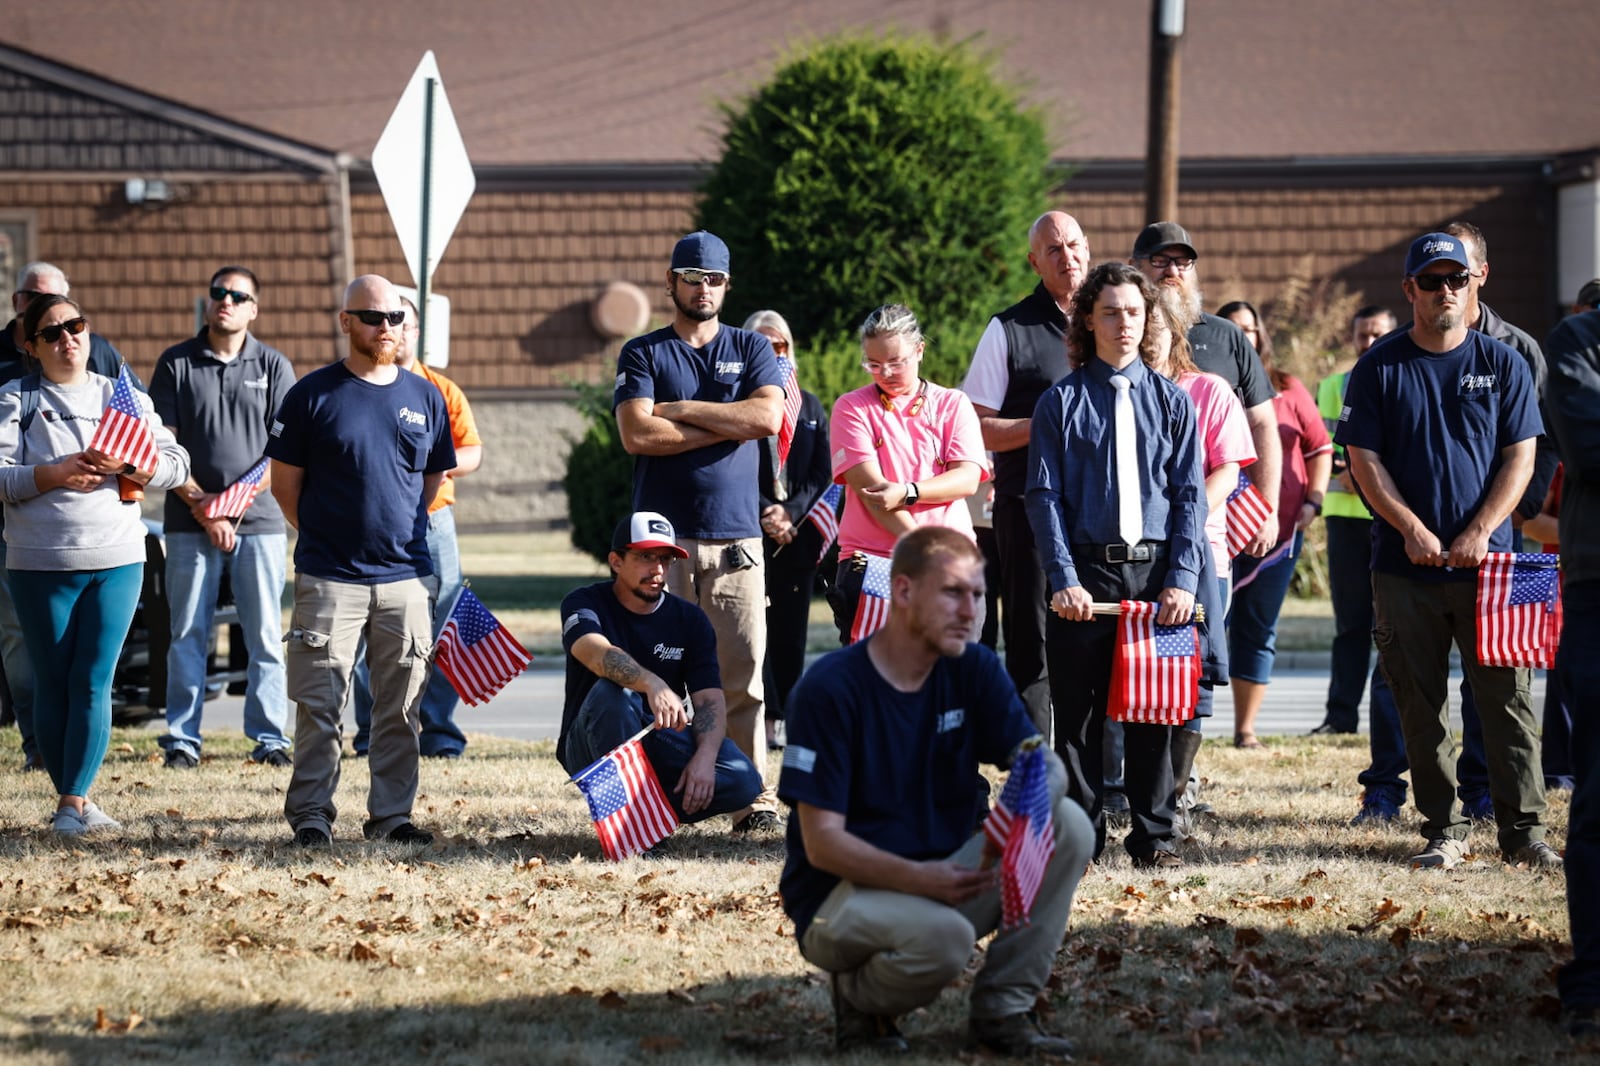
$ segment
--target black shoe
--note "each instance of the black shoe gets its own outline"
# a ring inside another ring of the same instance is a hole
[[[292,766],[292,758],[287,750],[279,748],[268,751],[258,758],[252,757],[252,761],[265,766],[281,768]]]
[[[1354,728],[1341,728],[1326,720],[1308,732],[1308,736],[1331,735],[1349,735],[1359,732]]]
[[[167,751],[164,760],[165,768],[174,770],[193,769],[197,767],[199,760],[184,749],[174,748]]]
[[[304,826],[295,831],[294,843],[301,848],[310,849],[327,848],[331,846],[331,838],[325,831],[312,826]]]
[[[774,811],[754,811],[731,826],[734,833],[743,834],[759,833],[764,834],[782,831],[785,826],[785,820]]]
[[[863,1051],[881,1054],[902,1054],[909,1051],[909,1046],[895,1024],[893,1017],[867,1013],[850,1004],[840,991],[838,974],[831,974],[832,999],[835,1019],[835,1044],[838,1052]]]
[[[1014,1058],[1030,1058],[1037,1057],[1070,1059],[1074,1050],[1073,1044],[1065,1038],[1051,1035],[1043,1031],[1034,1012],[1026,1012],[995,1019],[971,1019],[969,1029],[969,1044],[1003,1056]]]
[[[427,753],[423,753],[423,757],[438,759],[456,760],[461,758],[462,752],[457,750],[441,750],[435,752]]]
[[[1171,850],[1157,850],[1148,855],[1140,856],[1134,856],[1132,860],[1134,867],[1140,869],[1172,869],[1182,867],[1184,863],[1181,857]]]
[[[433,834],[420,829],[410,822],[404,822],[389,832],[384,839],[392,843],[417,846],[430,846],[434,839]]]
[[[24,772],[34,772],[43,771],[45,767],[41,754],[36,752],[26,756],[24,761],[20,768]]]

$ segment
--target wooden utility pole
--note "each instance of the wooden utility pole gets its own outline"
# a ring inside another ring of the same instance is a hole
[[[1177,215],[1178,181],[1178,130],[1180,87],[1180,46],[1184,24],[1184,0],[1152,0],[1152,18],[1146,178],[1146,222],[1175,219]]]

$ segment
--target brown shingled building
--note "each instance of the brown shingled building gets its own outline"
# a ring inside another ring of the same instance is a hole
[[[449,374],[469,392],[490,446],[485,467],[458,504],[463,528],[529,528],[563,521],[561,432],[580,428],[566,401],[571,381],[605,379],[620,340],[597,331],[590,306],[607,283],[630,282],[645,293],[658,320],[667,314],[660,278],[672,240],[688,226],[697,178],[716,151],[716,105],[759,83],[792,44],[844,29],[925,31],[960,39],[979,32],[1046,111],[1061,162],[1074,169],[1059,198],[1083,223],[1098,258],[1124,257],[1141,225],[1148,11],[1144,5],[896,0],[866,7],[843,0],[689,8],[597,0],[581,6],[477,0],[452,9],[406,0],[371,9],[292,0],[252,10],[248,33],[222,5],[188,0],[121,4],[63,0],[6,16],[0,55],[0,267],[43,258],[64,267],[97,326],[146,374],[162,349],[195,329],[195,298],[215,265],[243,261],[262,276],[261,335],[307,370],[340,352],[333,313],[347,277],[366,270],[410,280],[367,158],[422,51],[434,49],[479,183],[433,282],[452,302]],[[1490,237],[1494,270],[1487,296],[1504,315],[1540,337],[1582,281],[1600,274],[1600,115],[1580,103],[1600,96],[1600,4],[1552,0],[1529,9],[1486,0],[1460,0],[1443,20],[1433,8],[1334,0],[1308,7],[1257,0],[1218,0],[1190,7],[1183,49],[1181,220],[1202,244],[1204,280],[1265,299],[1309,252],[1316,270],[1379,302],[1398,303],[1398,262],[1413,235],[1458,216],[1476,222]]]

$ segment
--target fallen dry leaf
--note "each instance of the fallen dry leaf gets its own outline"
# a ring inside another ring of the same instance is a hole
[[[143,1023],[143,1017],[136,1012],[130,1011],[125,1019],[118,1021],[108,1017],[103,1007],[97,1007],[94,1029],[96,1032],[121,1034],[129,1032]]]

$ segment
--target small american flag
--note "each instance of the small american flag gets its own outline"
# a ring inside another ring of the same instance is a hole
[[[89,447],[141,470],[155,470],[159,459],[159,452],[151,429],[145,418],[125,363],[121,368],[112,393]]]
[[[261,484],[268,468],[268,460],[264,457],[224,491],[214,496],[204,509],[205,516],[209,518],[239,518],[244,515],[261,489]]]
[[[530,655],[469,589],[463,587],[440,634],[435,663],[443,671],[463,700],[474,706],[489,700],[522,672],[531,660]]]
[[[1114,721],[1178,726],[1195,716],[1200,670],[1198,633],[1193,623],[1166,627],[1155,623],[1159,605],[1150,602],[1122,601],[1107,714]]]
[[[789,455],[799,418],[802,401],[795,363],[785,356],[777,356],[777,363],[780,373],[783,378],[784,400],[782,420],[778,436],[778,456],[780,465],[786,462]]]
[[[851,644],[865,639],[885,625],[889,619],[890,593],[890,559],[867,555],[861,590],[851,632]]]
[[[839,506],[843,496],[843,485],[833,484],[818,498],[803,519],[815,525],[821,535],[821,543],[817,560],[820,564],[839,535]]]
[[[642,747],[642,736],[636,736],[572,777],[573,782],[585,796],[605,856],[613,861],[645,852],[674,831],[678,820]]]
[[[1040,742],[1025,747],[1017,758],[995,807],[984,821],[984,834],[1000,856],[1002,928],[1008,929],[1029,923],[1030,914],[1055,846],[1044,749]]]
[[[1248,543],[1261,529],[1272,513],[1265,499],[1241,471],[1238,487],[1228,496],[1226,522],[1226,545],[1230,559],[1240,554]]]
[[[1477,655],[1480,663],[1486,666],[1552,668],[1561,637],[1562,615],[1557,555],[1534,553],[1490,553],[1486,555],[1478,573],[1477,614]]]

